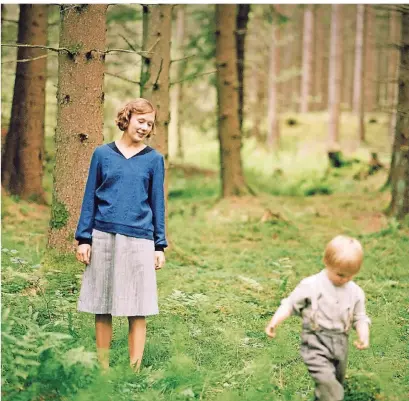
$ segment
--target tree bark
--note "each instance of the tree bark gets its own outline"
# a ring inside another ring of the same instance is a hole
[[[155,124],[156,128],[156,135],[152,136],[149,144],[156,149],[164,156],[166,169],[168,168],[168,128],[170,120],[169,107],[169,78],[170,56],[171,24],[171,5],[143,5],[143,51],[150,51],[154,53],[143,57],[141,76],[141,97],[144,97],[151,101],[157,111]]]
[[[243,173],[241,155],[241,139],[239,123],[238,103],[237,55],[235,37],[236,15],[236,5],[232,4],[226,5],[216,5],[216,54],[217,76],[218,118],[218,134],[220,145],[220,157],[221,171],[222,197],[237,196],[247,194],[248,192]]]
[[[390,59],[388,65],[388,111],[390,116],[389,127],[390,138],[394,138],[396,125],[397,113],[398,87],[398,74],[400,57],[399,46],[401,39],[401,16],[399,12],[394,9],[390,10],[389,39],[389,44],[391,45],[390,54]]]
[[[242,134],[243,119],[244,111],[244,78],[245,56],[245,42],[247,31],[247,27],[249,16],[250,8],[250,4],[237,4],[236,27],[236,35],[237,57],[238,83],[239,105],[239,118],[240,130]]]
[[[397,116],[394,145],[393,150],[394,154],[391,165],[391,188],[392,196],[391,203],[389,207],[389,213],[399,219],[402,219],[409,215],[409,6],[403,7],[401,30],[402,40],[400,49],[399,86]]]
[[[19,196],[24,199],[33,200],[41,203],[45,202],[42,182],[43,172],[45,122],[45,94],[47,61],[45,57],[29,62],[17,63],[10,124],[3,153],[2,168],[2,185],[11,193]],[[22,3],[20,10],[18,33],[18,44],[24,44],[47,45],[47,4],[30,5]],[[46,55],[46,50],[42,49],[19,47],[17,51],[17,60],[34,58]]]
[[[276,18],[271,25],[270,59],[269,62],[269,73],[268,96],[267,125],[267,134],[266,143],[268,148],[278,150],[280,146],[279,112],[278,97],[278,80],[280,72],[280,67],[279,63],[280,55],[280,49],[278,44],[280,37],[280,28]],[[276,11],[277,9],[278,5],[275,5]]]
[[[104,96],[103,87],[105,51],[106,15],[107,5],[62,5],[60,11],[60,47],[71,49],[69,54],[63,52],[59,53],[57,126],[55,135],[56,151],[52,212],[48,243],[48,247],[63,252],[69,252],[75,248],[74,235],[79,216],[91,156],[96,146],[102,144],[103,138],[102,132],[103,126],[103,108]]]
[[[313,42],[314,34],[314,5],[306,5],[304,12],[303,46],[302,61],[302,74],[300,108],[301,113],[307,113],[309,110],[309,106],[311,98],[313,73],[313,62],[314,40]]]
[[[368,4],[366,8],[366,23],[365,50],[365,107],[366,111],[371,112],[375,110],[376,98],[376,84],[375,73],[377,70],[377,62],[375,48],[375,11],[372,5]]]
[[[357,4],[357,22],[356,29],[355,58],[354,81],[354,90],[353,107],[358,119],[358,137],[360,141],[365,141],[364,109],[364,93],[363,89],[364,71],[363,65],[364,59],[364,49],[365,27],[365,14],[366,6],[362,4]]]
[[[178,61],[177,68],[176,79],[178,82],[173,86],[174,94],[174,101],[172,118],[174,119],[173,123],[176,130],[176,134],[177,150],[176,157],[183,161],[184,157],[183,136],[181,118],[181,107],[183,100],[183,82],[181,82],[185,73],[187,65],[187,60]],[[185,23],[185,4],[181,4],[177,6],[176,35],[175,41],[176,51],[176,58],[178,59],[183,58],[184,54]]]
[[[331,24],[331,34],[329,74],[329,126],[329,148],[335,148],[339,147],[339,129],[340,107],[341,94],[342,76],[342,50],[343,45],[342,36],[342,5],[332,5]]]

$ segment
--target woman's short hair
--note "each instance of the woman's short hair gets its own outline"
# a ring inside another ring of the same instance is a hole
[[[121,131],[125,131],[128,127],[132,114],[144,114],[152,112],[155,112],[155,120],[152,129],[151,133],[147,136],[148,138],[152,135],[156,135],[155,134],[156,110],[151,103],[146,99],[142,98],[138,98],[126,104],[118,113],[115,122],[118,127]]]

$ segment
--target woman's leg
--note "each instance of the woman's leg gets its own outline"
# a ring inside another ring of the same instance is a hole
[[[106,371],[109,367],[109,350],[112,337],[112,315],[108,314],[96,314],[95,317],[96,341],[97,352],[98,358],[102,368]]]
[[[129,330],[128,341],[129,347],[130,365],[136,369],[134,370],[139,370],[141,363],[143,355],[145,345],[146,335],[146,322],[145,317],[141,316],[128,316],[129,326]]]

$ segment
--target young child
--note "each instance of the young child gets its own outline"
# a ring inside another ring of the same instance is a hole
[[[303,279],[290,295],[282,301],[280,306],[265,329],[266,333],[269,337],[275,337],[277,326],[286,319],[293,314],[302,316],[301,355],[316,385],[315,392],[316,400],[325,401],[342,401],[344,396],[343,383],[347,363],[349,330],[352,326],[357,330],[358,340],[353,344],[359,349],[366,349],[369,345],[369,328],[370,320],[366,314],[365,307],[365,296],[363,290],[351,280],[359,272],[363,258],[363,250],[360,242],[355,239],[344,236],[337,236],[330,241],[326,247],[323,260],[326,268],[319,273]]]

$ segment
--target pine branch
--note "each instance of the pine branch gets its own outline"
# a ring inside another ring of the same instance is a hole
[[[47,54],[36,57],[26,59],[14,60],[2,61],[1,64],[12,63],[16,62],[19,63],[34,61],[40,59],[48,57],[48,55]]]
[[[49,50],[57,52],[63,52],[72,53],[69,49],[65,48],[58,48],[40,45],[21,44],[15,43],[17,44],[11,44],[7,43],[5,44],[1,43],[1,47],[5,47],[32,48],[36,48]]]
[[[178,83],[186,81],[189,81],[201,76],[208,75],[212,74],[217,72],[217,70],[212,70],[214,71],[210,71],[202,73],[192,76],[190,76],[186,78],[173,82],[170,83],[170,87],[171,86]]]
[[[192,55],[191,55],[177,59],[171,60],[170,63],[171,64],[175,62],[177,62],[189,59],[190,58],[198,56],[196,55],[198,54],[194,54]]]
[[[136,81],[134,81],[125,77],[120,76],[112,73],[106,72],[105,71],[105,75],[111,76],[125,81],[131,83],[135,84],[140,85],[140,82]]]

